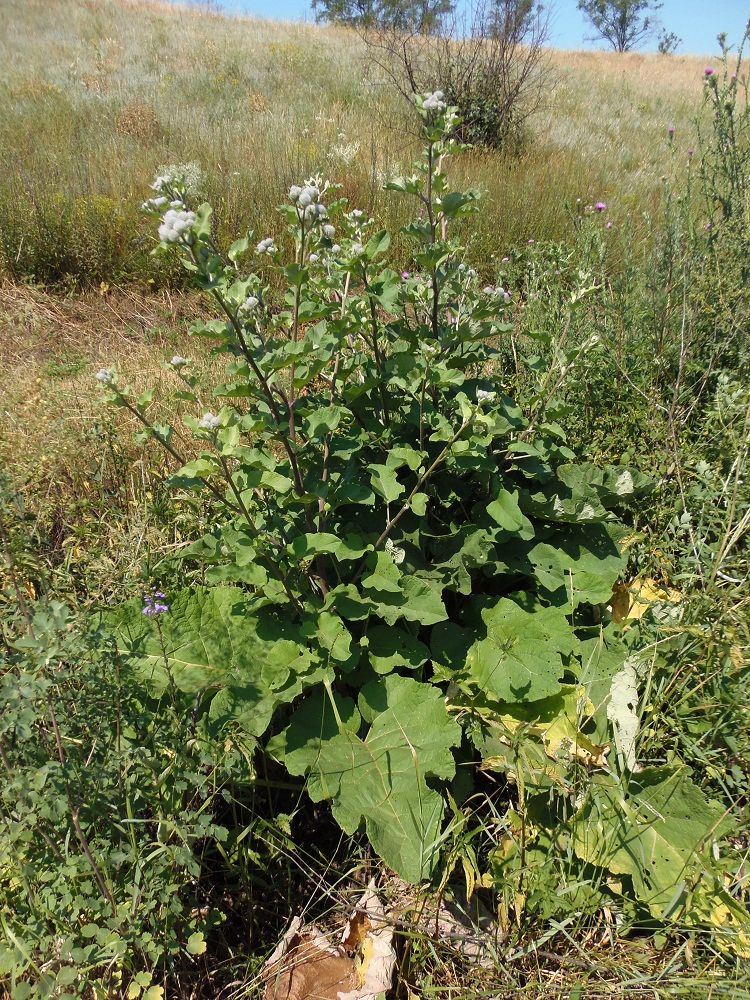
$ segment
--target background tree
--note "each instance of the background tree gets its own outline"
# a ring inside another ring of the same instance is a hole
[[[658,50],[660,54],[666,55],[670,55],[674,54],[681,44],[682,45],[683,40],[673,32],[663,29],[659,37],[658,44]]]
[[[453,13],[454,5],[453,0],[312,0],[312,4],[317,20],[337,23],[357,28],[382,30],[411,31],[428,34],[434,32],[443,18]]]
[[[578,0],[578,8],[590,22],[595,32],[593,40],[605,40],[616,52],[625,52],[633,50],[653,34],[658,25],[655,14],[662,6],[661,0]]]
[[[549,69],[544,47],[549,37],[548,11],[536,0],[468,0],[457,12],[440,16],[433,32],[405,31],[395,28],[365,33],[372,60],[380,75],[385,74],[412,108],[414,94],[442,90],[446,103],[457,107],[461,122],[456,131],[457,139],[480,146],[516,151],[523,142],[526,122],[539,108],[548,89]]]

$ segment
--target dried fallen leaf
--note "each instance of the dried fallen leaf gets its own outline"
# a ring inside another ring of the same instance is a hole
[[[382,903],[371,885],[366,891],[355,908],[343,933],[341,943],[333,945],[316,926],[303,927],[300,917],[295,918],[280,944],[264,966],[262,977],[266,984],[264,1000],[377,1000],[390,988],[395,964],[392,929],[386,918]]]

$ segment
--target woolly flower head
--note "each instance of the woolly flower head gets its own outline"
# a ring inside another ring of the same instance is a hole
[[[168,198],[165,196],[159,196],[143,202],[140,208],[145,212],[158,212],[162,207],[168,203]]]
[[[496,399],[497,394],[496,392],[479,389],[477,389],[476,394],[477,401],[480,405],[486,402],[491,402]]]
[[[323,225],[322,231],[324,236],[331,239],[335,236],[335,230],[334,226],[330,224]]]
[[[169,209],[165,214],[158,230],[159,238],[164,242],[174,243],[178,241],[180,237],[189,232],[197,220],[194,212],[181,209]]]
[[[98,382],[104,386],[112,386],[115,380],[115,372],[111,369],[103,368],[96,372],[95,377]]]
[[[272,254],[277,250],[272,237],[267,237],[259,242],[256,247],[257,254]]]
[[[323,219],[328,215],[325,206],[319,203],[313,203],[304,207],[303,213],[305,218],[309,220]]]
[[[150,187],[160,194],[171,194],[175,188],[180,189],[180,193],[196,197],[200,189],[202,181],[202,172],[200,166],[194,162],[175,164],[160,167],[158,175]]]
[[[247,312],[252,312],[259,306],[259,300],[255,295],[251,295],[246,298],[242,304],[241,309]]]
[[[170,362],[170,366],[179,371],[181,369],[189,363],[188,359],[178,355],[172,357]]]
[[[423,103],[424,110],[428,111],[443,112],[446,108],[446,104],[444,100],[444,95],[442,91],[438,90],[434,92],[426,94]]]
[[[364,250],[364,248],[362,244],[358,242],[355,242],[351,245],[350,252],[352,256],[358,256],[362,254]]]
[[[219,428],[221,422],[219,417],[210,412],[205,412],[198,423],[199,428],[210,431],[213,431]]]

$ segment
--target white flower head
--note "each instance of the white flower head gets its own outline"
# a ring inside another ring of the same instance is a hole
[[[355,220],[359,220],[363,217],[364,213],[361,209],[354,208],[349,214],[351,218]]]
[[[327,238],[332,239],[335,234],[335,228],[332,224],[327,224],[323,226],[323,233]]]
[[[199,428],[211,431],[217,430],[221,422],[219,417],[210,412],[205,412],[198,423]]]
[[[166,196],[158,196],[160,197],[153,198],[146,201],[141,206],[143,211],[152,212],[158,211],[162,207],[167,204],[168,200]]]
[[[311,263],[316,263],[319,259],[319,255],[316,253],[311,253],[308,258]]]
[[[482,403],[494,401],[497,396],[496,392],[479,389],[477,389],[476,394],[477,402],[481,405]]]
[[[160,194],[167,194],[174,198],[173,189],[180,188],[183,193],[197,196],[202,182],[202,172],[200,166],[194,162],[176,164],[160,167],[158,175],[150,187]]]
[[[503,292],[503,297],[504,301],[506,304],[511,302],[512,297],[510,292],[506,291]]]
[[[171,367],[179,370],[188,364],[189,364],[189,360],[179,355],[172,356],[170,363]]]
[[[256,296],[250,295],[243,302],[241,307],[243,311],[251,312],[255,310],[259,304],[259,300]]]
[[[331,253],[335,255],[342,253],[341,252],[341,246],[337,244],[334,244],[331,248]]]
[[[272,237],[267,237],[259,242],[256,247],[257,254],[273,254],[276,250],[276,248]]]
[[[98,382],[104,386],[110,386],[114,384],[115,380],[115,372],[111,369],[103,368],[96,372],[95,377]]]
[[[425,97],[423,103],[423,108],[428,111],[442,112],[446,109],[446,105],[443,99],[444,95],[442,91],[438,90],[432,93],[428,93]]]
[[[477,273],[475,269],[474,268],[470,268],[467,272],[467,276],[471,279],[473,279],[477,277]]]
[[[191,230],[196,221],[196,216],[194,212],[170,208],[165,214],[158,230],[159,238],[164,242],[174,243]]]
[[[494,286],[488,285],[483,288],[483,294],[488,295],[492,295],[496,294],[497,290]]]
[[[351,247],[351,256],[358,256],[362,254],[364,249],[363,245],[358,242],[354,242]]]
[[[297,202],[302,192],[302,188],[298,185],[292,185],[289,190],[289,197],[292,202]]]
[[[168,172],[157,176],[151,185],[151,189],[155,191],[160,192],[169,187],[172,183],[172,177]]]

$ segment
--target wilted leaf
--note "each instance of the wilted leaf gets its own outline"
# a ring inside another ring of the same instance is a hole
[[[621,670],[613,677],[607,707],[607,716],[612,725],[618,754],[631,772],[636,766],[636,743],[640,722],[638,714],[638,673],[636,662],[631,658],[626,660]]]
[[[392,927],[386,916],[381,900],[371,885],[361,897],[344,930],[341,942],[335,945],[314,926],[303,927],[300,917],[295,918],[282,941],[263,967],[262,978],[266,984],[264,1000],[375,1000],[383,998],[391,986],[395,964]]]
[[[718,803],[709,801],[690,779],[685,767],[673,768],[664,766],[645,769],[624,784],[611,775],[597,774],[592,776],[588,797],[572,822],[573,843],[576,854],[583,860],[616,874],[630,875],[637,896],[657,918],[666,918],[679,903],[688,883],[706,869],[705,850],[719,834],[724,810]]]
[[[612,616],[617,623],[640,620],[655,604],[668,603],[678,604],[682,599],[682,593],[672,588],[663,589],[651,578],[640,579],[636,578],[629,585],[617,584],[613,590],[611,601]]]

